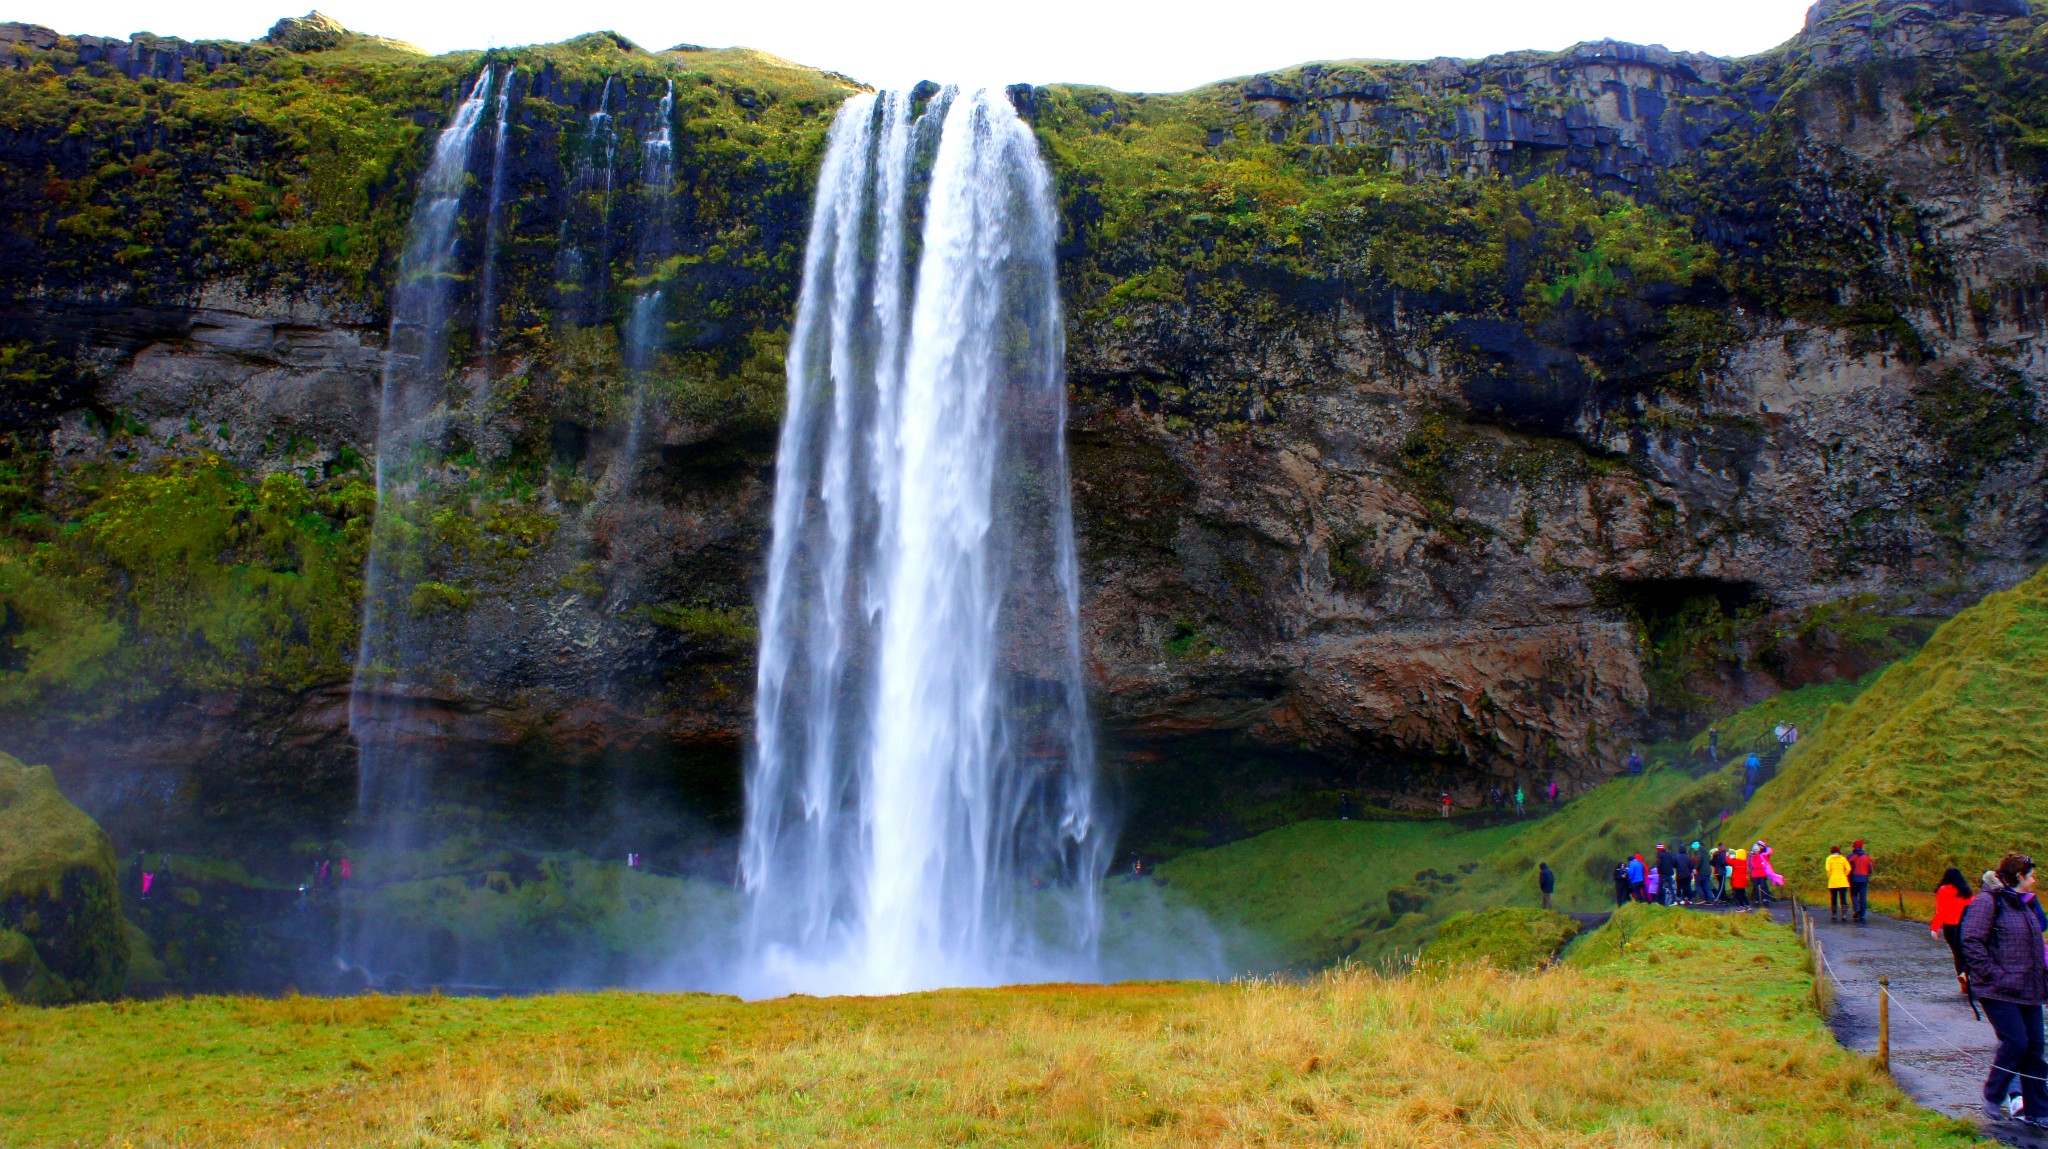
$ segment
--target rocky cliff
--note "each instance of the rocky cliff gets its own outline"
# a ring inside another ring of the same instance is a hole
[[[2042,20],[2014,0],[1822,3],[1782,49],[1737,61],[1613,43],[1428,64],[1323,64],[1157,97],[1078,87],[1012,90],[1056,167],[1062,198],[1074,466],[1093,694],[1126,774],[1156,787],[1189,735],[1246,737],[1305,780],[1344,778],[1397,803],[1511,777],[1586,782],[1614,769],[1628,739],[1790,683],[1861,671],[1976,595],[2020,580],[2045,553],[2042,140],[2048,139]],[[752,610],[780,407],[780,365],[818,149],[848,80],[739,50],[647,52],[606,33],[543,48],[429,58],[310,17],[251,45],[105,40],[0,24],[0,515],[0,746],[50,763],[110,827],[335,827],[354,800],[348,714],[392,276],[423,157],[453,104],[486,69],[511,76],[504,130],[477,132],[448,337],[458,361],[413,530],[435,660],[405,699],[408,732],[495,777],[584,776],[564,813],[687,782],[715,823],[730,812],[751,687]],[[654,286],[664,312],[643,406],[629,394],[621,340],[629,303]],[[638,159],[670,90],[677,178],[651,189]]]

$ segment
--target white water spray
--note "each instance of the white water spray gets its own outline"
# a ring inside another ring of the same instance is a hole
[[[901,992],[925,987],[1095,976],[1106,831],[1095,811],[1095,771],[1080,674],[1077,577],[1064,449],[1063,349],[1054,258],[1056,222],[1049,176],[1032,135],[999,91],[945,91],[922,107],[898,92],[850,99],[835,121],[821,175],[788,365],[788,406],[780,446],[741,863],[750,992]]]

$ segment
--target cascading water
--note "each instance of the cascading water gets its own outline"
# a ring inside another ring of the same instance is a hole
[[[639,248],[639,273],[648,280],[635,295],[627,317],[623,354],[631,391],[627,439],[620,457],[622,474],[629,475],[637,459],[643,429],[647,375],[662,339],[664,293],[659,281],[660,263],[672,246],[669,213],[673,189],[674,153],[671,120],[674,94],[671,80],[658,106],[658,122],[643,143],[642,193],[647,203]]]
[[[606,78],[598,107],[588,118],[580,158],[568,188],[569,201],[564,210],[557,246],[556,276],[566,317],[576,326],[586,326],[600,319],[606,286],[605,275],[610,255],[610,223],[617,141],[616,128],[610,108],[613,79]]]
[[[509,67],[497,89],[492,165],[485,219],[485,233],[477,308],[476,347],[481,354],[491,350],[496,320],[496,283],[498,238],[503,207],[503,185],[505,176],[509,103],[513,74]]]
[[[419,186],[393,297],[389,342],[382,378],[376,461],[377,511],[365,574],[363,621],[350,704],[350,726],[358,744],[359,815],[375,834],[373,845],[386,851],[412,845],[412,809],[423,795],[425,764],[407,739],[408,701],[427,656],[428,637],[407,607],[419,581],[418,502],[426,482],[425,459],[446,419],[447,360],[451,286],[458,273],[461,207],[469,178],[471,144],[494,79],[488,69],[480,73],[438,138]],[[342,922],[343,959],[358,968],[387,969],[402,938],[345,910]]]
[[[823,166],[788,362],[788,407],[781,438],[761,634],[755,752],[749,770],[741,862],[747,992],[894,992],[936,986],[1095,976],[1106,831],[1095,811],[1095,771],[1080,674],[1077,573],[1064,446],[1063,348],[1054,259],[1056,228],[1050,181],[1033,136],[999,91],[943,92],[923,106],[900,92],[853,98],[837,115]]]

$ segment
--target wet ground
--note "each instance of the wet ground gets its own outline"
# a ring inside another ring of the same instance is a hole
[[[1817,930],[1836,990],[1831,1027],[1845,1048],[1875,1053],[1879,1042],[1879,976],[1888,977],[1893,1001],[1891,1012],[1891,1070],[1898,1083],[1923,1106],[1984,1125],[1986,1133],[2008,1144],[2035,1149],[2048,1149],[2048,1139],[2012,1124],[1983,1122],[1980,1097],[1996,1040],[1988,1023],[1977,1019],[1957,985],[1949,948],[1922,923],[1871,915],[1865,923],[1830,923],[1824,912],[1816,916]],[[1786,902],[1774,905],[1773,916],[1789,923],[1790,913]]]

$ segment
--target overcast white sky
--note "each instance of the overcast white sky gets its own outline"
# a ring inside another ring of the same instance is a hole
[[[433,52],[552,41],[608,27],[651,49],[686,42],[714,46],[744,45],[885,86],[921,79],[1041,83],[1081,81],[1140,91],[1180,90],[1218,79],[1315,60],[1479,55],[1525,48],[1553,49],[1603,36],[1725,55],[1748,55],[1779,44],[1799,29],[1808,0],[1468,0],[1455,4],[1392,0],[1288,0],[1284,3],[1132,0],[1040,0],[1030,3],[921,3],[886,5],[808,0],[729,0],[700,4],[627,0],[592,3],[516,0],[487,5],[406,0],[320,0],[320,8],[352,29],[405,39]],[[187,38],[253,39],[306,0],[0,0],[0,19],[45,24],[64,32],[121,35],[142,31]]]

